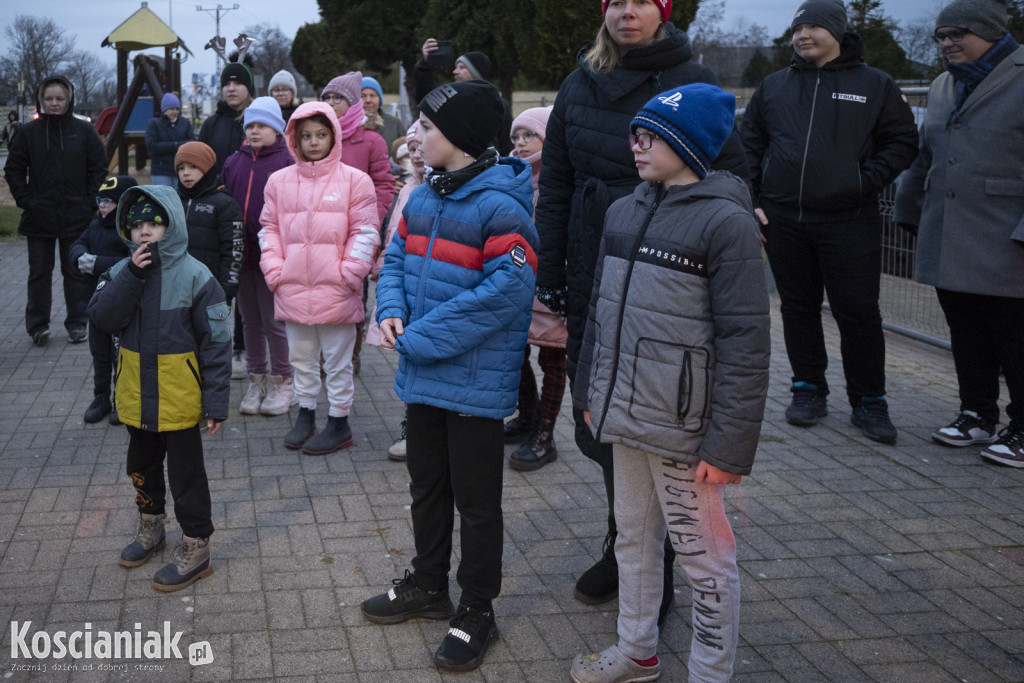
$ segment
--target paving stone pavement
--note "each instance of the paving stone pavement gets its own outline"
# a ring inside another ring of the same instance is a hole
[[[55,282],[53,335],[48,347],[34,348],[23,327],[26,250],[22,240],[0,244],[0,407],[0,648],[5,656],[4,679],[204,681],[261,680],[381,683],[434,680],[564,682],[575,653],[602,649],[615,640],[616,602],[590,607],[572,598],[573,581],[601,552],[606,507],[600,470],[574,448],[570,420],[561,418],[556,432],[560,459],[535,473],[505,472],[504,585],[495,607],[501,636],[477,672],[441,676],[431,658],[447,627],[443,622],[415,621],[387,628],[365,622],[357,605],[401,575],[413,554],[406,469],[384,455],[398,432],[403,408],[391,389],[396,355],[365,346],[352,419],[354,447],[322,458],[285,451],[281,440],[295,414],[271,418],[236,413],[244,382],[232,382],[232,416],[217,436],[204,436],[216,531],[212,540],[214,575],[177,594],[159,595],[150,588],[151,573],[170,558],[170,545],[157,560],[133,571],[118,567],[117,556],[136,525],[132,489],[124,472],[125,428],[84,424],[81,418],[92,397],[88,344],[70,345],[62,328],[63,304]],[[929,443],[928,434],[956,413],[956,388],[950,354],[888,334],[889,405],[901,435],[896,446],[875,445],[850,425],[844,404],[835,326],[827,322],[834,393],[831,414],[812,430],[790,427],[784,420],[789,374],[777,312],[773,322],[772,385],[754,473],[727,493],[727,509],[737,537],[743,595],[741,638],[734,680],[762,683],[781,681],[987,682],[1024,680],[1024,471],[982,464],[975,449],[956,450]],[[193,667],[184,659],[13,659],[11,622],[33,622],[28,633],[82,630],[162,630],[181,631],[180,647],[206,640],[215,656],[211,664]],[[686,681],[690,602],[683,573],[676,569],[677,597],[658,646],[665,681]],[[171,522],[167,540],[175,542],[180,530]],[[27,663],[47,671],[14,671]]]

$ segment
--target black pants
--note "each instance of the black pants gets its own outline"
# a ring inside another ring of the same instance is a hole
[[[26,329],[30,335],[49,326],[52,303],[52,279],[55,262],[55,247],[59,253],[66,309],[65,328],[68,330],[86,327],[87,319],[82,281],[70,259],[70,249],[75,240],[74,237],[51,238],[29,236],[27,240],[29,267],[29,275],[27,289],[27,301],[25,317]]]
[[[825,376],[828,363],[821,320],[823,292],[827,292],[833,316],[839,328],[841,353],[849,400],[852,406],[859,406],[861,397],[876,397],[885,395],[885,345],[878,302],[881,270],[881,221],[877,216],[827,223],[798,223],[769,215],[769,224],[762,229],[767,239],[765,246],[780,297],[785,341],[794,381],[811,383],[827,394],[828,388]]]
[[[1012,422],[1024,425],[1024,299],[981,295],[937,289],[938,299],[949,325],[952,350],[959,387],[960,409],[977,412],[980,417],[995,423],[999,421],[998,399],[1000,391],[999,379],[1000,371],[1005,376],[1010,400],[1006,413]]]
[[[503,425],[502,420],[468,416],[423,404],[409,404],[407,411],[407,466],[411,478],[412,516],[416,553],[412,563],[417,584],[425,590],[439,590],[447,587],[455,509],[459,512],[461,523],[461,560],[456,579],[462,589],[461,604],[489,603],[500,593],[503,549],[503,521],[501,504],[504,458]]]
[[[94,395],[110,395],[112,376],[116,354],[116,346],[111,336],[101,331],[94,325],[90,325],[88,333],[89,348],[93,360],[94,376]]]
[[[164,456],[167,455],[167,472],[177,520],[184,534],[196,538],[208,538],[213,532],[210,491],[203,456],[203,449],[199,425],[187,429],[164,432],[151,432],[127,426],[130,438],[127,457],[127,471],[136,490],[135,502],[141,512],[147,514],[163,514],[165,510]]]

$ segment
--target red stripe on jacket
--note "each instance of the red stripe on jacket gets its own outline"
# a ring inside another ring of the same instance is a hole
[[[484,259],[486,260],[504,255],[510,252],[518,245],[522,246],[525,251],[526,260],[536,274],[538,266],[538,260],[536,254],[530,245],[522,235],[517,233],[503,235],[492,237],[487,240],[484,247],[483,254]]]
[[[465,268],[479,271],[483,269],[484,256],[482,250],[439,238],[435,238],[432,252],[430,256],[432,259],[448,263]],[[426,256],[430,240],[428,236],[410,235],[406,240],[406,253],[411,255]]]

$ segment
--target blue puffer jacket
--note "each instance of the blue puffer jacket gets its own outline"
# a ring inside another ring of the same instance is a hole
[[[402,319],[405,333],[397,339],[396,350],[401,354],[394,387],[402,401],[434,406],[478,417],[500,419],[512,414],[516,406],[523,350],[526,345],[535,286],[537,234],[530,218],[533,198],[530,166],[520,159],[502,158],[498,165],[490,167],[450,195],[442,198],[426,183],[411,193],[398,229],[387,252],[377,288],[377,321],[395,317]]]

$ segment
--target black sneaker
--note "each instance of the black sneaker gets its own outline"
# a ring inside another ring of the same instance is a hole
[[[788,423],[797,426],[807,427],[816,425],[821,417],[827,416],[827,396],[819,391],[816,385],[803,382],[795,382],[792,387],[793,399],[785,414]]]
[[[50,331],[48,327],[39,329],[32,333],[31,333],[33,344],[38,347],[44,346],[48,343],[50,336]]]
[[[602,557],[579,578],[575,584],[574,595],[578,600],[587,604],[601,604],[617,598],[619,577],[617,562],[614,549],[617,533],[609,532],[604,540]]]
[[[81,343],[86,341],[88,337],[86,325],[79,327],[75,327],[68,330],[69,339],[70,343],[75,344]]]
[[[473,606],[460,605],[456,614],[450,621],[450,629],[433,657],[436,668],[457,671],[467,671],[475,669],[482,663],[490,644],[497,639],[498,634],[492,610],[484,611]]]
[[[1011,467],[1024,468],[1024,423],[1018,422],[1012,422],[1010,426],[1001,430],[995,443],[981,451],[981,457],[986,460]]]
[[[112,409],[108,394],[95,394],[92,402],[84,414],[84,422],[90,424],[98,422],[111,413]]]
[[[955,447],[961,447],[979,444],[989,444],[996,441],[997,424],[983,419],[975,411],[963,411],[951,424],[932,433],[931,439],[936,442]]]
[[[866,437],[877,442],[888,444],[896,443],[897,431],[889,418],[887,403],[885,397],[862,397],[860,405],[854,408],[851,414],[851,423],[860,428]]]
[[[387,592],[370,598],[361,604],[361,611],[369,621],[380,624],[397,624],[413,618],[420,618],[440,620],[449,619],[454,611],[447,588],[433,592],[425,591],[418,587],[412,574],[407,569],[403,578],[393,580],[395,586]]]

